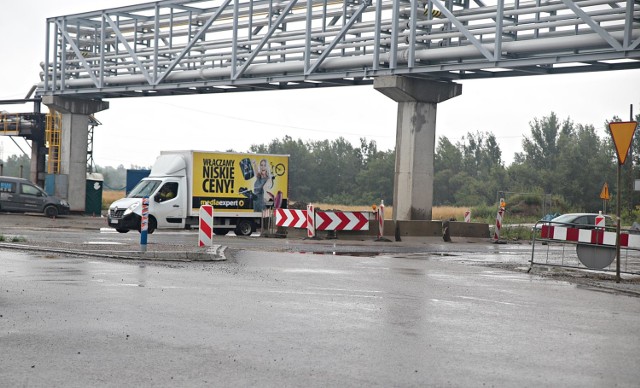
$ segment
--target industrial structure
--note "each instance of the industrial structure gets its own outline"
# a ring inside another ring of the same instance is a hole
[[[600,71],[640,68],[640,0],[581,0],[511,1],[455,0],[404,1],[398,0],[289,0],[231,1],[164,0],[151,3],[49,18],[47,22],[47,43],[41,78],[36,93],[48,107],[62,113],[61,174],[68,174],[72,207],[80,207],[85,170],[89,116],[109,107],[105,100],[113,98],[310,88],[369,84],[398,103],[397,150],[394,197],[394,218],[398,220],[431,220],[436,105],[463,92],[458,80]]]

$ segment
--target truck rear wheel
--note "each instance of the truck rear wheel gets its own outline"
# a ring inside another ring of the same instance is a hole
[[[253,230],[253,226],[251,222],[246,220],[241,220],[237,225],[234,231],[237,236],[249,236],[252,234]]]

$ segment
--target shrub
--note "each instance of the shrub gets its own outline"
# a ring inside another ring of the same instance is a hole
[[[497,209],[495,206],[485,205],[478,205],[480,206],[473,207],[471,211],[472,213],[472,218],[480,220],[484,220],[489,223],[492,222],[488,220],[495,220]]]

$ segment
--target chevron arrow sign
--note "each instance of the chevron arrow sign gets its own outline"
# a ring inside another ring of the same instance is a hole
[[[276,209],[276,224],[277,226],[297,228],[307,228],[307,223],[306,210],[284,209]]]
[[[366,212],[316,212],[316,230],[353,230],[357,231],[364,230],[369,230],[369,220]]]

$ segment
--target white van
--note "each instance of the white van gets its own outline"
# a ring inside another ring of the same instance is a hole
[[[44,190],[27,180],[22,178],[0,176],[0,212],[30,212],[43,213],[47,216],[52,218],[61,215],[69,214],[70,207],[67,201],[58,198],[54,196],[49,196]]]

